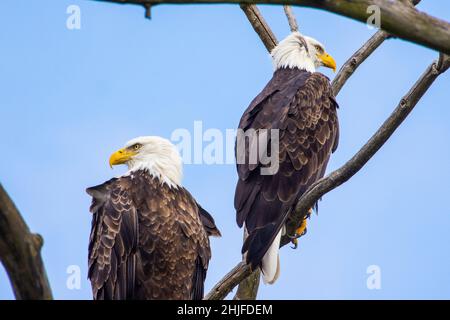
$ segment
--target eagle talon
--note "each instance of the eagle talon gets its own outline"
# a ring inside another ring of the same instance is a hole
[[[296,238],[292,238],[291,243],[295,246],[291,246],[291,248],[295,250],[296,249],[298,248],[298,239]]]
[[[290,247],[293,249],[297,249],[298,247],[298,238],[305,235],[307,231],[307,227],[306,229],[307,223],[305,218],[301,223],[299,228],[298,228],[293,236],[291,235],[286,235],[291,239],[291,243],[295,246]],[[311,210],[310,211],[311,213]]]

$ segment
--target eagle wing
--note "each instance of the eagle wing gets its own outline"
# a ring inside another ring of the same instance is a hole
[[[245,223],[248,235],[242,249],[243,253],[247,252],[247,261],[254,268],[260,264],[263,257],[279,232],[295,202],[307,189],[311,184],[323,176],[331,153],[336,149],[338,142],[338,126],[336,110],[337,106],[328,78],[319,73],[311,73],[294,69],[281,69],[276,71],[272,79],[260,94],[254,100],[241,118],[239,128],[245,131],[249,129],[279,129],[279,169],[274,175],[260,175],[260,169],[268,165],[260,163],[253,164],[246,162],[237,164],[238,180],[235,196],[235,207],[237,211],[237,222],[240,227]],[[249,149],[247,144],[245,159],[249,159]],[[270,152],[270,138],[265,148]]]
[[[204,293],[204,284],[206,277],[209,261],[211,257],[211,254],[209,246],[209,240],[207,241],[203,240],[199,250],[198,251],[198,256],[196,262],[196,267],[194,272],[192,292],[192,296],[193,300],[198,300],[203,299]],[[221,237],[221,234],[215,223],[215,221],[211,214],[203,208],[196,202],[195,202],[198,209],[198,215],[203,226],[208,236]]]
[[[204,284],[211,256],[210,243],[208,237],[209,235],[220,236],[220,232],[217,228],[213,217],[197,203],[193,197],[186,189],[182,188],[177,194],[176,203],[181,204],[178,223],[183,233],[190,240],[191,250],[196,255],[195,260],[195,264],[192,276],[191,299],[195,300],[199,300],[203,299],[204,293]],[[181,248],[181,250],[186,251],[186,247]]]
[[[153,299],[157,300],[178,299],[201,299],[203,295],[203,288],[209,261],[211,256],[207,228],[202,223],[197,203],[187,190],[181,187],[170,187],[144,170],[132,172],[131,178],[133,202],[137,209],[139,222],[139,239],[136,257],[135,286],[134,299]],[[212,230],[217,230],[211,216],[207,226]]]
[[[196,204],[198,208],[198,213],[201,221],[208,235],[208,236],[221,237],[221,234],[219,230],[215,224],[215,220],[214,219],[210,213],[204,209],[203,209],[197,201]]]
[[[93,197],[92,204],[90,209],[93,214],[92,225],[89,244],[89,264],[88,277],[91,281],[94,299],[98,300],[111,299],[132,299],[135,291],[136,250],[138,241],[138,219],[136,210],[128,190],[130,185],[129,179],[121,178],[111,180],[101,185],[86,189],[87,193]]]

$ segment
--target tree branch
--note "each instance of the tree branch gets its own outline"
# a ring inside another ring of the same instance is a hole
[[[360,65],[387,39],[391,36],[385,32],[380,30],[375,33],[367,42],[346,61],[339,71],[335,77],[332,82],[333,91],[336,97],[346,82]]]
[[[256,269],[255,271],[251,272],[251,274],[245,278],[245,279],[240,282],[236,293],[233,299],[234,300],[255,300],[257,296],[258,291],[260,282],[260,277],[261,273],[260,269]]]
[[[31,233],[28,227],[19,212],[1,184],[0,185],[0,262],[2,262],[6,270],[12,285],[16,299],[31,299],[35,300],[52,299],[52,294],[40,253],[40,250],[43,244],[43,240],[40,235]]]
[[[206,300],[220,300],[225,298],[233,289],[233,288],[251,274],[251,270],[249,265],[242,261],[238,264],[227,274],[218,282],[204,298]]]
[[[253,28],[260,38],[269,53],[271,52],[273,48],[277,45],[278,41],[257,7],[256,5],[250,4],[241,4],[240,6],[246,15]]]
[[[250,275],[240,282],[236,293],[233,300],[255,300],[258,292],[260,280],[260,275],[261,271],[259,269],[255,269]],[[243,243],[248,238],[248,232],[244,227],[243,232]],[[243,255],[243,260],[245,260],[245,255]]]
[[[254,3],[303,6],[320,9],[335,13],[366,23],[368,19],[372,14],[367,12],[369,6],[375,6],[380,9],[381,28],[387,32],[402,39],[409,41],[434,49],[439,52],[450,54],[450,23],[431,16],[419,11],[405,1],[371,0],[266,0],[252,1],[248,0],[243,2],[247,4]],[[123,4],[127,3],[132,4],[144,5],[149,4],[207,4],[230,3],[239,3],[243,0],[96,0],[94,1],[113,2]]]
[[[298,24],[295,16],[293,12],[292,7],[288,5],[283,5],[286,16],[287,17],[291,32],[295,32],[299,30],[298,28]]]

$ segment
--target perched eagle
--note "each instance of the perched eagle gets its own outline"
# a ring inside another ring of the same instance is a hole
[[[237,222],[240,227],[245,226],[247,236],[242,248],[242,253],[246,255],[247,262],[254,268],[261,267],[265,283],[273,283],[279,276],[279,260],[278,253],[281,235],[285,232],[284,227],[287,218],[294,209],[297,201],[312,183],[324,176],[327,164],[331,154],[337,149],[339,132],[337,113],[337,106],[329,79],[321,73],[315,72],[316,68],[323,66],[336,69],[336,62],[325,50],[323,45],[314,39],[294,32],[278,44],[271,53],[275,70],[272,78],[261,92],[251,103],[240,120],[239,128],[243,133],[253,130],[257,135],[264,130],[278,132],[278,141],[272,141],[272,135],[266,133],[266,142],[259,141],[259,148],[272,156],[272,142],[278,145],[277,170],[269,174],[261,174],[262,170],[270,165],[258,159],[255,163],[248,162],[251,143],[245,140],[244,157],[247,161],[237,162],[238,179],[234,202],[237,215]],[[302,233],[305,225],[303,220],[301,230],[297,230],[297,237]]]
[[[93,214],[89,248],[89,267],[88,276],[91,282],[94,299],[202,299],[206,274],[211,253],[208,235],[221,235],[210,214],[201,207],[187,190],[181,186],[182,170],[182,161],[176,148],[168,140],[158,137],[138,137],[130,141],[121,149],[111,155],[110,165],[126,164],[129,169],[126,174],[118,178],[114,178],[100,185],[87,189],[87,193],[93,197],[90,210]]]

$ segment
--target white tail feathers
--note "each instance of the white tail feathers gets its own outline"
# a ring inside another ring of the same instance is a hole
[[[261,269],[263,276],[263,280],[265,284],[273,284],[278,278],[280,273],[279,250],[280,243],[282,232],[282,230],[280,230],[273,242],[264,256],[262,260],[262,264]]]

